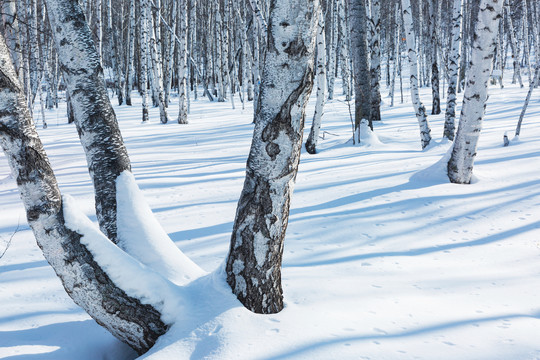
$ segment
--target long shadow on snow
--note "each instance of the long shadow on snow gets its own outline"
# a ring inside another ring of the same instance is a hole
[[[315,352],[323,348],[337,344],[347,342],[368,341],[398,339],[404,339],[413,336],[449,329],[463,327],[469,325],[512,319],[519,319],[523,318],[530,319],[540,319],[540,311],[527,314],[511,314],[487,317],[454,321],[422,327],[397,333],[383,334],[370,334],[355,336],[349,336],[333,339],[321,340],[301,346],[294,350],[277,354],[262,358],[260,358],[266,360],[289,359],[295,359],[301,356],[305,357],[310,353]]]

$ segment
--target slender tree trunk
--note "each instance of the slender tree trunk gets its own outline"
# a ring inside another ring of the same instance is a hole
[[[520,67],[521,67],[520,63],[518,46],[517,41],[515,36],[515,32],[512,19],[510,5],[508,0],[505,0],[504,7],[504,11],[507,22],[507,30],[510,37],[510,45],[512,52],[512,57],[514,73],[513,76],[512,84],[515,84],[517,79],[521,88],[524,86],[522,81]]]
[[[148,22],[148,12],[146,9],[148,0],[140,0],[140,32],[141,36],[139,57],[141,70],[139,76],[140,87],[142,99],[142,123],[148,122],[149,118],[148,101],[148,93],[147,89],[148,83],[148,46],[149,36],[148,31],[149,27]]]
[[[180,43],[178,45],[178,66],[177,70],[178,74],[179,100],[179,113],[177,121],[180,124],[188,124],[187,116],[188,114],[187,107],[187,95],[188,97],[187,85],[187,30],[188,21],[187,16],[188,7],[187,0],[179,0],[179,10],[178,14],[179,32]]]
[[[334,96],[335,72],[337,56],[337,8],[337,0],[328,0],[328,10],[330,14],[330,26],[329,30],[330,38],[328,42],[328,68],[327,75],[328,95],[328,99],[332,100]]]
[[[471,181],[473,165],[477,150],[477,145],[482,125],[488,93],[487,88],[489,77],[491,73],[492,59],[496,44],[496,36],[499,23],[502,13],[502,0],[481,0],[479,16],[475,32],[470,67],[467,74],[467,80],[459,125],[448,166],[448,175],[451,183],[467,184]]]
[[[226,268],[228,282],[237,298],[250,310],[259,313],[277,313],[284,307],[281,282],[281,265],[284,237],[288,221],[290,198],[299,163],[306,104],[313,85],[313,51],[319,1],[293,0],[286,1],[270,0],[270,20],[268,24],[268,47],[265,59],[263,80],[260,98],[260,110],[254,131],[253,140],[247,163],[245,184],[238,205]]]
[[[346,97],[346,101],[350,101],[351,97],[351,91],[350,87],[351,77],[350,69],[349,42],[349,33],[348,24],[345,7],[345,0],[338,0],[339,30],[339,37],[341,40],[341,45],[339,51],[340,57],[340,61],[342,77],[343,93]]]
[[[429,2],[430,18],[430,23],[431,43],[430,41],[431,50],[432,78],[431,76],[432,94],[432,114],[436,115],[441,113],[440,102],[439,78],[438,55],[438,42],[437,40],[438,26],[436,23],[437,15],[435,10],[439,8],[431,1]]]
[[[370,101],[371,104],[370,109],[370,121],[377,121],[381,120],[381,115],[380,108],[381,100],[380,87],[381,69],[380,65],[381,61],[381,49],[380,45],[381,35],[380,28],[381,30],[380,15],[380,0],[371,0],[371,15],[369,20],[370,26],[370,52],[371,56],[370,67],[370,79],[371,83],[370,86],[371,90]]]
[[[315,154],[323,115],[326,95],[326,49],[324,15],[322,14],[322,10],[319,9],[319,18],[316,37],[316,41],[317,45],[316,50],[316,63],[317,95],[315,110],[312,122],[311,130],[305,145],[306,151],[311,154]]]
[[[521,130],[522,122],[526,112],[531,96],[533,89],[537,86],[540,81],[540,63],[539,63],[536,68],[535,75],[532,82],[530,84],[528,92],[522,108],[518,122],[516,127],[515,136],[519,137]]]
[[[128,46],[128,64],[126,74],[126,103],[128,106],[132,106],[131,96],[131,92],[133,88],[133,78],[135,74],[134,64],[135,44],[135,30],[136,26],[135,9],[135,1],[130,1],[129,4],[130,9],[129,18],[130,22]]]
[[[142,0],[146,4],[145,8],[148,13],[150,38],[149,44],[151,61],[153,81],[152,80],[154,95],[156,96],[157,104],[159,108],[160,116],[160,122],[165,125],[168,121],[168,116],[165,104],[163,86],[161,41],[160,21],[160,1],[156,0],[156,5],[155,12],[152,17],[151,8],[149,1],[151,0]]]
[[[448,60],[448,68],[449,78],[447,96],[447,105],[445,115],[445,120],[443,137],[452,140],[454,139],[455,127],[455,114],[456,98],[458,74],[458,68],[460,56],[460,43],[461,39],[460,34],[462,16],[461,15],[461,0],[453,0],[453,7],[451,39],[451,48]]]
[[[410,71],[410,78],[411,96],[413,105],[419,125],[422,149],[426,148],[429,144],[431,140],[430,129],[425,108],[420,99],[418,87],[418,61],[416,51],[415,37],[410,0],[402,0],[402,9],[405,32],[408,50],[408,54]]]

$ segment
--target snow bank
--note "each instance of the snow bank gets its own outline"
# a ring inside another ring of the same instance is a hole
[[[205,274],[203,270],[187,257],[172,241],[157,220],[145,200],[138,186],[132,173],[125,171],[117,179],[117,219],[119,246],[141,262],[175,283],[181,285],[186,283]]]

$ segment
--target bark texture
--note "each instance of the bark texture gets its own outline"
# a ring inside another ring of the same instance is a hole
[[[461,4],[462,0],[454,0],[453,5],[451,39],[451,48],[448,57],[448,80],[447,105],[445,115],[444,131],[443,136],[450,140],[454,140],[455,128],[455,117],[456,95],[457,89],[458,71],[460,55],[460,43],[461,39],[460,34],[462,18],[461,13]]]
[[[161,320],[161,315],[157,305],[143,304],[140,299],[130,296],[113,282],[110,276],[100,265],[89,250],[81,241],[82,235],[65,227],[62,198],[53,172],[25,103],[25,97],[12,65],[2,36],[0,36],[0,141],[14,174],[26,209],[28,222],[46,259],[56,272],[69,296],[101,325],[119,339],[125,342],[141,354],[147,351],[161,335],[167,331],[169,326]]]
[[[110,103],[104,82],[103,71],[98,54],[92,40],[92,36],[81,9],[77,1],[63,0],[46,0],[49,19],[55,42],[61,69],[69,92],[77,130],[86,154],[89,170],[95,190],[96,214],[102,231],[112,242],[117,242],[116,207],[116,178],[124,170],[130,170],[130,161],[118,125],[114,111]]]
[[[497,41],[497,31],[502,13],[502,0],[482,0],[472,48],[470,67],[467,74],[467,80],[459,125],[448,166],[448,175],[451,182],[462,184],[469,184],[471,180],[474,161],[476,154],[478,140],[482,126],[486,103],[488,96],[487,86],[491,71],[493,56]]]
[[[301,147],[306,104],[313,85],[313,53],[317,15],[318,1],[300,0],[281,1],[271,0],[270,5],[270,15],[268,25],[268,40],[258,114],[246,170],[246,178],[237,209],[226,267],[228,283],[239,300],[250,310],[257,313],[277,313],[283,308],[283,298],[281,282],[281,264],[284,238],[288,221],[290,200],[298,167]]]

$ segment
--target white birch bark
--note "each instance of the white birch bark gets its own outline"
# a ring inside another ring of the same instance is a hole
[[[371,0],[371,15],[369,19],[370,38],[370,87],[371,91],[370,100],[370,121],[377,121],[381,120],[380,104],[381,104],[380,84],[381,72],[381,49],[380,44],[381,38],[380,7],[380,0]]]
[[[447,105],[445,113],[445,120],[443,137],[452,140],[454,139],[455,129],[455,114],[456,98],[458,75],[458,70],[460,55],[460,43],[461,39],[460,34],[462,18],[461,13],[461,0],[453,0],[453,4],[451,36],[451,47],[448,59],[448,80],[447,101]]]
[[[148,42],[149,37],[148,30],[149,29],[148,22],[148,11],[145,9],[148,5],[146,0],[140,0],[140,33],[141,37],[140,46],[140,63],[141,73],[139,74],[139,78],[142,101],[142,123],[148,122],[149,118],[148,101],[148,89],[147,91],[148,81]]]
[[[535,75],[532,82],[530,83],[528,92],[522,108],[518,122],[516,127],[515,136],[518,137],[520,136],[522,123],[529,103],[533,90],[540,82],[540,63],[538,63],[536,68]]]
[[[152,17],[150,0],[141,0],[146,3],[145,9],[148,13],[149,23],[149,31],[150,35],[149,44],[152,72],[153,82],[152,80],[154,95],[156,96],[157,104],[159,108],[160,118],[160,122],[165,125],[168,121],[168,116],[165,104],[162,66],[161,37],[160,24],[161,20],[159,14],[161,8],[159,0],[156,0],[155,4],[156,6],[154,15]]]
[[[431,140],[430,129],[425,108],[420,99],[418,85],[418,62],[416,50],[416,42],[414,30],[410,0],[401,0],[402,7],[403,21],[408,51],[410,74],[410,79],[411,97],[413,105],[419,125],[421,142],[422,149],[426,148],[429,144]]]
[[[131,92],[133,88],[133,80],[135,71],[134,66],[135,44],[135,30],[136,26],[135,9],[136,3],[135,1],[131,1],[129,6],[130,10],[129,15],[130,26],[128,34],[128,54],[127,59],[126,82],[126,104],[130,106],[132,105],[131,96]]]
[[[283,309],[283,299],[281,281],[281,263],[285,233],[288,221],[289,207],[294,182],[298,168],[301,147],[306,104],[313,85],[313,52],[317,19],[318,0],[270,0],[270,20],[268,24],[268,46],[265,60],[263,82],[261,88],[259,112],[247,165],[245,183],[238,205],[226,268],[228,282],[237,298],[250,310],[259,313],[276,313]]]
[[[351,90],[350,85],[351,79],[350,62],[349,41],[349,37],[348,20],[346,15],[345,4],[345,0],[338,0],[338,8],[339,30],[339,36],[342,40],[340,45],[341,45],[339,50],[341,70],[343,87],[343,93],[346,97],[346,101],[351,101]]]
[[[179,99],[179,113],[177,121],[180,124],[187,124],[188,122],[187,118],[188,114],[187,105],[187,98],[188,94],[187,87],[187,33],[188,29],[187,28],[188,22],[187,15],[188,7],[187,0],[178,0],[179,2],[178,20],[179,28],[179,39],[180,41],[178,45],[178,66],[177,71],[178,75]]]
[[[321,9],[319,7],[319,18],[316,36],[316,64],[315,71],[317,84],[316,101],[315,110],[309,135],[305,145],[306,151],[311,154],[315,154],[323,115],[326,95],[326,53],[325,30],[324,16]]]
[[[45,258],[54,269],[69,296],[93,318],[119,339],[129,345],[141,354],[147,351],[170,326],[162,317],[163,300],[167,297],[140,291],[136,294],[132,290],[120,288],[115,282],[119,274],[111,274],[95,256],[92,248],[82,234],[66,226],[66,206],[62,199],[55,177],[26,105],[25,95],[12,66],[3,37],[0,34],[0,142],[15,176],[27,214],[27,219]],[[129,276],[139,276],[146,279],[151,278],[157,283],[164,280],[148,274],[139,267],[139,272],[131,272]],[[112,245],[105,241],[104,246]]]
[[[436,21],[438,17],[436,12],[438,8],[436,3],[430,0],[429,4],[429,13],[430,17],[429,22],[429,27],[431,35],[430,41],[431,53],[430,51],[431,63],[431,69],[432,78],[431,76],[432,96],[432,114],[435,115],[440,114],[441,110],[440,105],[439,73],[438,58],[438,43],[437,39],[438,27]]]
[[[467,80],[459,125],[448,166],[448,177],[452,183],[467,184],[471,182],[474,160],[476,155],[478,140],[482,126],[486,103],[488,96],[488,82],[491,72],[493,54],[496,46],[496,38],[499,22],[501,18],[503,5],[501,0],[482,0],[475,31],[471,57],[470,67],[467,73]]]
[[[335,74],[336,70],[337,50],[337,37],[338,33],[337,26],[337,0],[329,0],[330,4],[328,4],[330,7],[328,11],[330,11],[330,17],[331,21],[330,26],[330,38],[328,44],[328,66],[327,77],[328,95],[328,99],[331,100],[334,98],[334,94]]]
[[[522,81],[521,72],[520,56],[514,28],[512,19],[510,5],[508,0],[505,0],[504,7],[505,18],[506,18],[508,32],[510,36],[510,45],[512,52],[512,57],[514,73],[513,74],[512,84],[515,84],[517,80],[521,88],[524,86]]]

